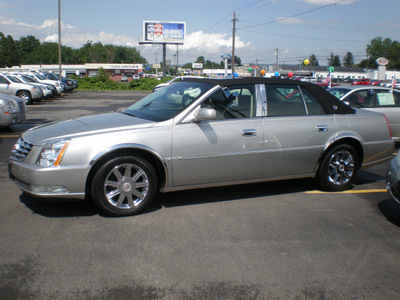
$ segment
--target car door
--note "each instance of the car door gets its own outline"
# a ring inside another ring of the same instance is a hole
[[[230,100],[226,98],[225,93],[220,89],[204,100],[199,106],[215,109],[217,115],[216,120],[185,123],[175,124],[173,131],[172,166],[174,186],[178,186],[198,184],[208,184],[261,178],[262,174],[263,121],[261,116],[257,116],[257,101],[254,85],[242,87],[234,87],[242,93],[236,93]]]
[[[10,83],[4,76],[0,75],[0,93],[10,95],[14,95],[13,91],[10,88]]]
[[[263,175],[265,178],[272,177],[282,177],[298,175],[303,176],[311,175],[315,172],[318,160],[326,145],[330,138],[335,135],[338,126],[336,116],[327,114],[317,99],[304,88],[300,88],[295,85],[266,85],[267,111],[267,115],[264,119],[264,144],[263,167]],[[345,127],[347,125],[346,118],[340,120]]]
[[[373,107],[374,108],[368,109],[385,114],[389,122],[392,132],[393,137],[400,139],[400,93],[396,90],[373,89],[373,93],[375,94],[375,99]]]

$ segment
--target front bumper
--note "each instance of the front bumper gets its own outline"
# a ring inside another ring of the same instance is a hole
[[[44,168],[36,165],[32,165],[21,162],[14,161],[9,158],[8,163],[9,176],[20,189],[25,192],[39,197],[50,198],[62,198],[85,199],[85,189],[87,176],[90,168],[89,166],[68,166]]]
[[[0,127],[7,127],[16,124],[24,122],[26,119],[26,115],[20,112],[11,113],[5,114],[7,113],[0,112],[4,115],[0,118]]]
[[[31,94],[31,98],[34,100],[40,99],[44,96],[43,95],[40,91],[36,90],[38,91],[32,91]]]
[[[400,204],[400,157],[396,157],[391,160],[390,165],[389,171],[388,171],[386,179],[387,183],[387,189],[392,198]]]

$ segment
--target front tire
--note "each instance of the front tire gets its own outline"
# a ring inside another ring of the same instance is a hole
[[[32,98],[29,92],[25,91],[22,91],[18,93],[17,96],[23,99],[24,99],[25,104],[27,105],[32,104]]]
[[[126,156],[112,159],[101,166],[94,176],[91,190],[93,200],[102,211],[111,216],[126,216],[136,214],[142,211],[149,206],[157,193],[157,176],[155,170],[151,164],[140,157]]]
[[[359,168],[358,156],[356,151],[352,146],[345,144],[334,146],[325,156],[322,161],[316,177],[317,183],[323,188],[330,191],[342,191],[350,188]]]

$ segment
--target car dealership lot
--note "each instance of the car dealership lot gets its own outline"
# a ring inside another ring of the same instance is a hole
[[[360,172],[353,190],[342,193],[321,193],[312,180],[293,180],[160,194],[155,203],[144,214],[123,218],[109,218],[102,215],[90,203],[68,200],[40,200],[24,195],[8,178],[6,160],[20,131],[50,121],[95,113],[118,110],[141,98],[146,93],[110,92],[103,93],[77,91],[55,100],[46,100],[28,107],[27,122],[0,132],[1,219],[0,294],[12,298],[41,299],[118,299],[122,298],[143,299],[395,299],[400,295],[400,206],[391,199],[385,189],[386,163]]]

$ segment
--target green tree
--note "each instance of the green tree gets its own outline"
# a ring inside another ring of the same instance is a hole
[[[14,40],[11,35],[7,35],[6,38],[3,33],[0,33],[0,67],[9,67],[19,65],[20,63],[19,49],[17,44]]]
[[[336,67],[340,67],[341,65],[341,63],[339,55],[335,55],[332,63],[332,66]]]
[[[334,53],[332,52],[328,58],[328,64],[329,66],[333,66],[334,61],[335,57]]]
[[[19,49],[20,55],[20,60],[21,64],[29,64],[30,62],[35,60],[33,54],[36,49],[41,46],[40,41],[40,40],[30,35],[26,37],[21,37],[19,41],[17,43]]]
[[[399,56],[400,46],[398,41],[393,41],[389,38],[376,37],[371,40],[370,44],[367,45],[366,50],[367,58],[360,62],[359,66],[366,68],[376,68],[376,59],[383,57],[387,58],[389,60],[389,64],[387,67],[390,69],[400,69],[400,60]]]
[[[319,63],[317,58],[315,54],[312,54],[309,58],[309,65],[312,66],[319,66]]]
[[[343,59],[343,65],[346,67],[353,67],[354,65],[354,57],[352,53],[351,52],[347,52]]]

